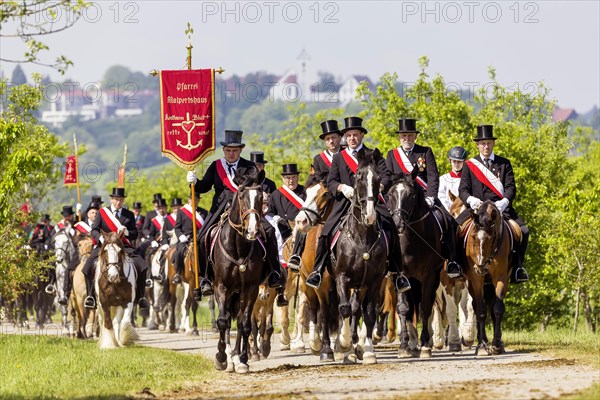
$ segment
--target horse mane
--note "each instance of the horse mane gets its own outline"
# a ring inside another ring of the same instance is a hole
[[[368,149],[369,150],[365,149],[364,152],[358,152],[357,154],[358,168],[360,169],[368,166],[373,163],[376,165],[382,157],[380,152],[378,148],[372,150]]]
[[[498,221],[500,213],[493,203],[493,202],[487,200],[482,203],[477,212],[474,213],[473,216],[475,224],[485,230],[487,229],[491,229],[494,224]]]
[[[307,179],[304,186],[306,187],[304,188],[308,188],[316,184],[324,182],[323,181],[318,175],[314,174],[310,174]]]
[[[259,172],[259,170],[255,167],[241,167],[236,170],[234,180],[238,186],[238,190],[242,191],[248,186],[258,185],[262,185],[265,178],[265,174],[264,170]]]

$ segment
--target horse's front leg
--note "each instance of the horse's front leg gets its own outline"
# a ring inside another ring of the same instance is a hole
[[[217,334],[218,330],[217,325],[215,317],[215,296],[210,294],[209,298],[208,303],[211,316],[211,324],[212,332]]]
[[[408,358],[413,357],[412,351],[409,347],[409,336],[407,322],[407,317],[409,313],[410,309],[407,297],[411,293],[403,292],[398,295],[397,313],[398,313],[400,321],[400,343],[398,353],[398,358]]]
[[[495,294],[496,296],[492,311],[494,315],[494,338],[492,342],[492,348],[491,350],[494,355],[505,353],[504,345],[502,339],[502,333],[501,326],[503,317],[505,310],[505,306],[503,300],[506,293],[507,289],[506,285],[504,281],[499,281],[495,283]]]
[[[228,300],[227,288],[221,284],[216,285],[217,291],[215,295],[218,304],[219,312],[219,316],[217,320],[217,324],[219,331],[219,339],[217,347],[218,350],[215,357],[214,366],[219,370],[225,370],[227,367],[227,358],[226,349],[229,340],[228,335],[230,327],[230,316],[229,311],[226,307]]]
[[[377,317],[377,310],[376,308],[379,303],[379,288],[377,287],[370,288],[366,298],[366,304],[364,308],[363,318],[366,329],[366,336],[363,348],[364,351],[363,356],[363,364],[373,364],[377,363],[372,337],[373,337],[373,332]]]
[[[258,347],[258,337],[259,331],[258,326],[257,315],[256,317],[257,312],[253,312],[252,314],[251,321],[251,330],[253,339],[252,341],[252,345],[251,360],[254,361],[260,361],[260,357]]]
[[[249,372],[248,360],[249,342],[249,337],[252,329],[250,320],[255,301],[258,294],[258,285],[254,288],[249,288],[246,293],[241,294],[244,298],[244,309],[240,308],[238,315],[238,336],[236,342],[236,347],[234,353],[237,355],[233,357],[236,372],[241,373],[245,373]]]
[[[197,317],[198,303],[193,297],[190,292],[190,296],[191,310],[193,320],[192,323],[192,329],[191,334],[197,336],[199,336],[198,326],[197,321]]]
[[[349,352],[352,348],[351,333],[350,320],[352,313],[352,308],[349,302],[349,291],[347,287],[348,279],[342,274],[336,277],[336,282],[339,301],[339,310],[342,320],[342,324],[338,338],[339,351],[343,353]]]
[[[420,358],[430,358],[432,353],[430,345],[431,335],[430,336],[429,324],[430,318],[435,300],[436,292],[440,282],[440,274],[438,272],[434,274],[430,274],[431,279],[424,280],[422,284],[422,293],[420,309],[420,315],[422,323],[422,328],[420,342],[421,347],[420,354]]]
[[[488,341],[485,329],[485,325],[487,310],[485,302],[483,277],[474,275],[474,273],[469,275],[469,291],[473,299],[473,306],[477,321],[477,332],[478,344],[475,353],[477,355],[492,355],[488,345]],[[485,350],[480,354],[481,349]]]
[[[99,312],[99,319],[101,330],[99,344],[100,349],[109,349],[118,347],[113,329],[113,322],[111,318],[111,307],[100,303]]]

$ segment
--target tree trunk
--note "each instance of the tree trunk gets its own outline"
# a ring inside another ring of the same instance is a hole
[[[588,293],[585,288],[582,293],[583,301],[583,310],[584,316],[586,323],[587,328],[593,333],[597,332],[596,331],[596,323],[594,319],[593,309],[591,305],[590,300]]]
[[[539,328],[539,332],[545,332],[549,323],[550,320],[553,315],[553,312],[551,311],[545,314],[542,322]]]
[[[574,256],[578,266],[579,271],[577,281],[577,288],[576,297],[575,312],[574,319],[573,332],[576,333],[577,331],[578,326],[579,310],[579,306],[581,295],[581,280],[583,272],[583,266],[580,262],[578,258],[576,253],[574,251]]]

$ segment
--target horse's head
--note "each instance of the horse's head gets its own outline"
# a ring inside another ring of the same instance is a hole
[[[69,262],[70,258],[70,246],[72,246],[71,236],[68,234],[66,230],[62,229],[56,234],[52,240],[54,245],[55,259],[57,263],[61,264],[64,262]]]
[[[460,198],[461,197],[455,196],[450,190],[448,193],[450,199],[452,203],[449,210],[450,215],[455,219],[465,210],[466,210],[466,207]]]
[[[467,249],[468,255],[475,260],[474,269],[478,274],[487,274],[489,265],[495,256],[498,250],[499,240],[501,236],[502,222],[501,214],[492,202],[486,200],[473,215],[472,246]]]
[[[268,300],[270,293],[270,289],[267,285],[263,284],[262,283],[259,287],[259,291],[258,296],[259,299],[264,302]]]
[[[379,194],[380,182],[381,181],[378,172],[378,164],[381,158],[381,154],[377,148],[372,151],[359,152],[357,157],[358,163],[357,172],[355,176],[355,183],[354,188],[355,190],[353,202],[354,206],[360,208],[363,223],[369,225],[374,225],[376,221],[376,215],[375,208]]]
[[[406,175],[402,173],[398,174],[394,174],[392,178],[394,183],[389,192],[388,205],[391,211],[394,222],[399,229],[400,233],[404,232],[405,224],[412,222],[419,216],[419,211],[423,209],[425,202],[424,195],[421,190],[417,187],[416,178],[418,174],[418,168],[414,167],[411,175]]]
[[[93,248],[94,242],[92,238],[88,236],[81,236],[77,244],[79,253],[79,256],[82,257],[90,254]]]
[[[233,203],[229,217],[231,225],[248,240],[256,240],[261,224],[263,200],[262,182],[264,181],[265,175],[264,170],[259,172],[256,168],[238,168],[236,171],[236,183],[238,183],[238,189],[234,197]]]
[[[119,281],[124,261],[124,247],[120,237],[117,233],[110,232],[108,233],[102,233],[103,241],[101,249],[101,259],[105,268],[107,268],[107,275],[109,282],[114,283]]]
[[[331,195],[324,182],[320,180],[318,176],[310,174],[305,185],[306,198],[303,206],[295,219],[295,225],[301,232],[306,233],[312,227],[322,222],[324,213],[331,198]]]

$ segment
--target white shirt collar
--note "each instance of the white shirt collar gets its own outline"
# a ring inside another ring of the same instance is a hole
[[[352,149],[348,147],[348,149],[351,154],[355,151],[357,152],[361,150],[363,147],[363,143],[361,143],[356,149]]]
[[[492,152],[489,157],[489,160],[494,161],[495,157],[495,155],[493,151]],[[483,161],[485,159],[483,155],[480,152],[480,157]]]

